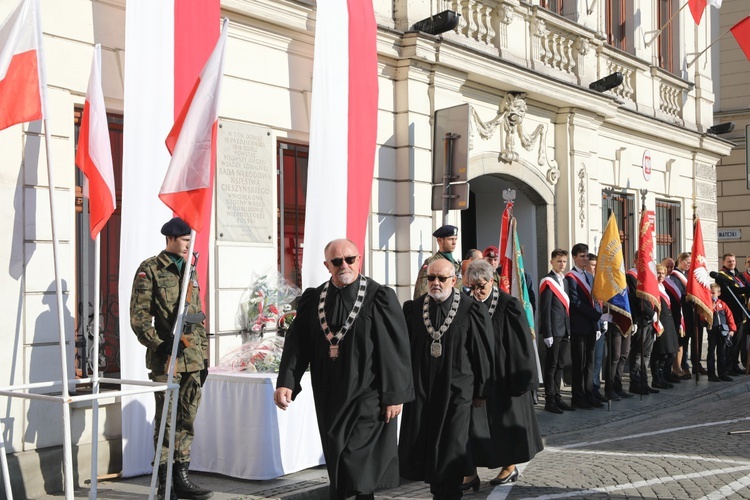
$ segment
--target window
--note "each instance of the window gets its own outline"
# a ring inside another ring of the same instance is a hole
[[[120,375],[119,352],[119,315],[118,302],[121,204],[123,133],[123,116],[108,113],[107,118],[111,145],[115,185],[116,206],[115,211],[100,233],[100,312],[99,353],[98,370],[111,377]],[[76,376],[82,378],[88,377],[96,364],[90,358],[95,337],[90,330],[93,325],[93,314],[94,243],[90,236],[89,223],[88,202],[83,196],[83,181],[85,177],[77,167],[73,166],[76,179],[75,200],[76,222],[76,308],[75,361]],[[77,146],[82,108],[74,111],[75,142]]]
[[[609,210],[611,209],[615,216],[620,234],[620,239],[622,243],[623,257],[626,270],[632,266],[634,253],[637,242],[637,238],[635,238],[635,217],[636,215],[634,195],[623,193],[614,193],[610,199],[606,193],[602,193],[602,230],[605,228],[609,217]]]
[[[541,0],[540,6],[559,15],[563,15],[563,0]]]
[[[659,66],[667,71],[672,72],[673,68],[673,42],[674,38],[673,33],[673,22],[677,22],[677,18],[671,20],[674,13],[673,6],[673,0],[658,0],[658,28],[662,30],[658,37],[658,56]]]
[[[626,23],[625,0],[607,0],[605,12],[606,18],[606,23],[607,43],[621,50],[626,50],[627,46],[626,31]]]
[[[302,286],[301,270],[304,241],[305,212],[307,181],[308,153],[308,146],[283,142],[278,143],[278,234],[280,235],[278,249],[278,264],[281,275],[299,287]]]
[[[661,262],[665,258],[670,257],[674,259],[681,251],[679,245],[681,238],[681,222],[680,217],[681,211],[681,207],[679,203],[656,199],[656,222],[656,258],[657,262]]]

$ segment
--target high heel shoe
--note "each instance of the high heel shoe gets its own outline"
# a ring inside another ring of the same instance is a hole
[[[479,490],[480,486],[480,480],[478,476],[479,475],[475,475],[473,479],[468,482],[462,483],[459,487],[461,491],[467,491],[470,489],[474,489],[472,490],[476,492]]]
[[[494,486],[499,485],[503,485],[516,482],[519,475],[517,467],[510,474],[503,478],[497,477],[489,481],[489,483]]]

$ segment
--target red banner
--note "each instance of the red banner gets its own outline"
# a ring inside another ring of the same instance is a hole
[[[692,252],[691,265],[688,273],[687,288],[687,299],[695,304],[697,310],[703,319],[710,325],[712,324],[713,309],[712,304],[710,286],[712,281],[707,268],[707,263],[700,221],[697,217],[694,226],[694,236],[692,248]]]
[[[656,274],[656,264],[654,258],[654,232],[655,216],[653,211],[644,211],[642,214],[639,231],[639,245],[637,267],[638,275],[636,293],[638,297],[649,300],[658,312],[660,309],[660,296]]]

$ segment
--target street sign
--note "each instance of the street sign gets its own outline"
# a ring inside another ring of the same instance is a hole
[[[448,210],[463,210],[469,208],[469,195],[470,187],[468,182],[452,184],[447,187],[447,191],[444,191],[444,185],[433,186],[432,191],[432,211],[439,211],[443,209],[443,201],[444,195],[448,197]]]
[[[467,171],[469,155],[469,117],[470,111],[469,104],[460,105],[435,111],[432,149],[433,153],[432,183],[442,185],[444,181],[446,156],[446,134],[452,134],[457,137],[453,141],[452,171],[448,183],[467,181]]]
[[[742,238],[742,234],[741,229],[737,228],[731,229],[722,229],[718,230],[718,240],[722,241],[723,240],[738,240]]]

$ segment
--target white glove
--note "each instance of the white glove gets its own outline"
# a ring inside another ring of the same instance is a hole
[[[637,324],[633,323],[631,327],[631,333],[636,333],[638,328]]]
[[[656,311],[653,316],[653,319],[652,321],[655,325],[658,321],[658,314]]]
[[[545,345],[549,348],[553,345],[553,337],[545,337],[544,340]]]
[[[597,342],[601,337],[602,335],[601,331],[597,331],[596,334],[596,338],[595,338]]]
[[[605,313],[600,317],[601,321],[605,322],[605,323],[613,321],[613,316],[609,313]]]
[[[603,332],[607,332],[608,330],[608,321],[602,321],[601,330]]]

